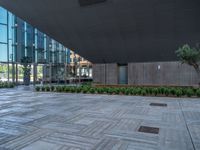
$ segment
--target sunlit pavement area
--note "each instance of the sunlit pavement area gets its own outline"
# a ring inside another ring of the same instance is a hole
[[[30,150],[115,150],[200,150],[200,99],[177,98],[145,97],[98,95],[70,94],[56,93],[36,93],[30,88],[21,87],[13,89],[8,89],[0,90],[0,150],[11,150],[15,149]]]

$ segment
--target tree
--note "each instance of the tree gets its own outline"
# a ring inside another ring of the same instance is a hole
[[[24,84],[28,86],[29,84],[30,86],[30,82],[31,68],[31,64],[30,64],[32,61],[31,57],[24,57],[21,59],[21,63],[23,66],[23,72],[24,78],[23,76],[24,80]]]
[[[200,61],[200,49],[199,47],[193,48],[191,47],[187,44],[185,44],[176,51],[177,56],[181,61],[183,63],[187,64],[191,66],[193,66],[197,73],[200,80],[200,78],[200,69],[199,65]],[[200,81],[199,82],[198,84],[200,85]]]

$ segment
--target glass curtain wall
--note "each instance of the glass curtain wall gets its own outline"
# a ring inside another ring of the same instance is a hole
[[[14,15],[6,10],[0,6],[0,81],[22,82],[23,77],[23,73],[22,69],[21,60],[24,57],[31,57],[32,72],[31,70],[32,75],[31,77],[32,81],[37,80],[42,80],[46,79],[51,80],[49,79],[57,80],[61,78],[63,81],[64,76],[62,72],[65,70],[65,66],[70,60],[69,50],[61,44],[51,38],[30,25]]]
[[[27,57],[31,58],[31,81],[34,83],[44,81],[42,82],[51,83],[64,82],[71,78],[76,78],[77,76],[86,77],[90,77],[90,71],[86,64],[82,61],[82,67],[81,71],[73,71],[78,68],[75,64],[74,58],[70,58],[71,56],[76,54],[69,49],[68,49],[58,42],[38,30],[6,10],[0,6],[0,81],[7,81],[19,83],[23,83],[23,67],[21,63],[22,58]]]

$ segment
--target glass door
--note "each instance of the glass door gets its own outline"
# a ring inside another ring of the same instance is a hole
[[[118,74],[119,80],[119,84],[128,84],[128,69],[127,65],[119,65],[118,68]]]

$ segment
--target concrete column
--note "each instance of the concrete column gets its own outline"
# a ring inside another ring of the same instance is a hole
[[[106,72],[105,76],[106,80],[106,84],[118,84],[118,65],[115,63],[111,64],[106,64],[105,72]]]

